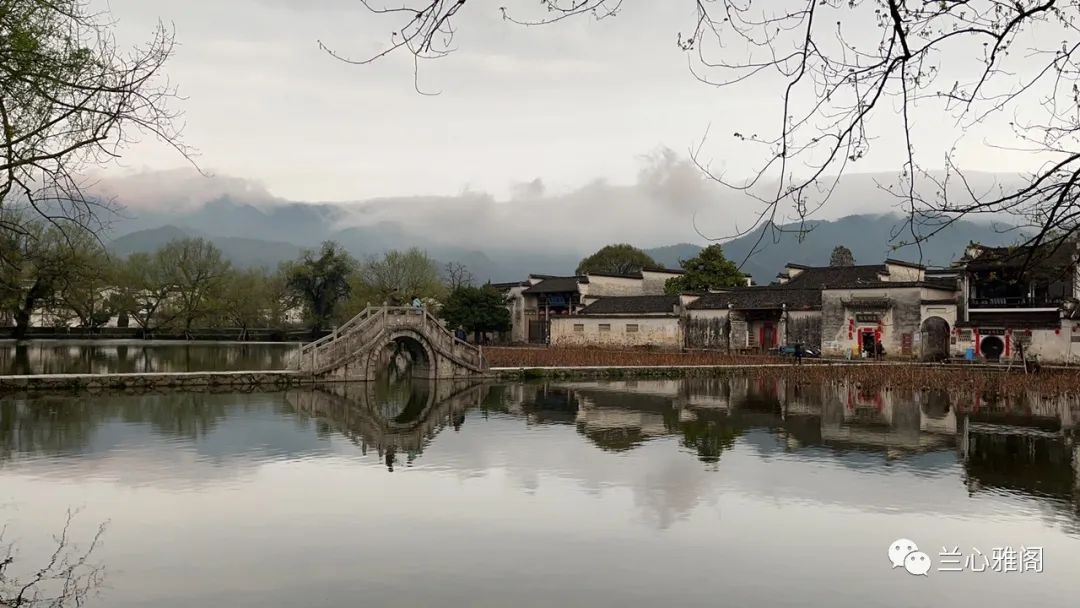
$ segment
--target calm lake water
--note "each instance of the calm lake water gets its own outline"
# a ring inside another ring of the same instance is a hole
[[[127,341],[45,340],[26,343],[5,340],[0,342],[0,375],[80,373],[183,372],[226,370],[266,370],[287,368],[289,356],[297,351],[299,344],[273,343],[187,342],[165,341]]]
[[[739,378],[705,380],[481,385],[346,386],[281,393],[200,393],[6,397],[0,400],[0,513],[8,525],[7,540],[17,542],[24,571],[44,557],[69,508],[79,508],[72,536],[86,541],[99,522],[109,522],[97,560],[107,568],[107,586],[93,606],[412,607],[566,607],[747,606],[907,607],[942,602],[962,606],[1071,606],[1080,595],[1080,459],[1072,425],[1080,413],[1074,404],[1032,399],[1014,403],[952,402],[943,394],[862,391],[846,386],[804,386]],[[942,546],[973,556],[1023,547],[1043,550],[1043,572],[1005,572],[1001,557],[982,572],[938,572]],[[925,578],[891,566],[886,550],[896,538],[910,538],[934,561]]]

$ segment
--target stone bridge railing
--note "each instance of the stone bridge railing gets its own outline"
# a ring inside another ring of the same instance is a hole
[[[481,349],[457,338],[435,317],[426,310],[408,307],[369,307],[320,340],[304,345],[301,349],[295,366],[298,370],[319,374],[336,368],[358,354],[383,345],[381,341],[382,336],[399,329],[409,329],[422,336],[436,356],[446,358],[456,365],[480,374],[486,368]]]

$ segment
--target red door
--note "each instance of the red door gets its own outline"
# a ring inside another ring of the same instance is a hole
[[[765,321],[760,329],[759,338],[759,343],[763,351],[778,346],[777,341],[778,335],[772,323],[773,322]]]

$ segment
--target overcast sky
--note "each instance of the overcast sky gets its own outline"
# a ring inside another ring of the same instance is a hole
[[[174,25],[180,46],[167,72],[186,97],[186,141],[200,150],[199,165],[214,174],[254,183],[280,198],[304,201],[355,201],[373,197],[486,192],[500,200],[524,193],[564,194],[598,180],[619,184],[634,184],[648,157],[667,147],[682,155],[711,128],[704,151],[715,169],[734,177],[749,174],[759,157],[730,136],[734,131],[767,133],[776,120],[777,90],[766,83],[716,90],[700,83],[689,74],[686,55],[675,46],[676,35],[693,24],[693,2],[627,0],[619,16],[599,23],[583,17],[536,29],[502,22],[495,2],[470,2],[458,20],[457,53],[420,67],[421,88],[441,93],[433,97],[419,95],[413,88],[411,55],[392,56],[370,66],[350,66],[332,59],[317,47],[321,39],[343,54],[363,56],[379,48],[398,23],[365,11],[358,0],[109,0],[122,42],[146,40],[158,18]],[[157,144],[138,145],[110,175],[178,168],[184,161]],[[920,146],[939,159],[958,134],[939,112],[917,117]],[[970,138],[959,151],[969,169],[1016,171],[1017,157],[981,147],[985,139]],[[856,170],[898,172],[897,146],[880,145]],[[882,124],[877,132],[885,140],[896,133]]]

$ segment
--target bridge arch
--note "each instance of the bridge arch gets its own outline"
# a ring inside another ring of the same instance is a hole
[[[436,378],[437,362],[437,354],[431,344],[422,333],[412,329],[398,329],[389,332],[380,339],[372,343],[366,360],[365,375],[368,380],[374,380],[381,374],[391,369],[396,363],[394,359],[402,353],[410,359],[411,373],[412,377],[429,379]]]
[[[439,320],[423,309],[392,307],[370,307],[336,329],[332,334],[301,348],[297,362],[298,369],[309,373],[316,379],[330,381],[373,381],[399,359],[406,358],[411,362],[411,376],[429,379],[448,378],[482,377],[487,375],[487,368],[480,349],[456,338]]]

